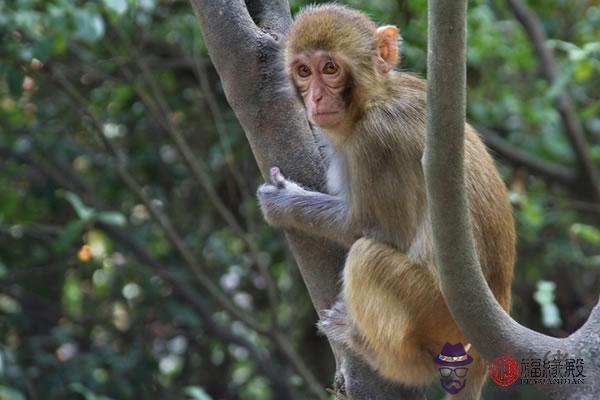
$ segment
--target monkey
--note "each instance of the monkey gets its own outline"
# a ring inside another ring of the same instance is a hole
[[[305,232],[337,242],[349,248],[343,269],[340,299],[331,309],[322,313],[320,327],[331,340],[341,342],[364,359],[385,378],[412,387],[429,385],[437,373],[434,359],[446,342],[466,344],[466,339],[453,319],[441,293],[440,280],[434,259],[433,230],[427,208],[427,198],[422,161],[426,134],[426,82],[413,74],[399,70],[399,29],[391,25],[379,27],[365,14],[345,6],[329,4],[306,7],[296,16],[285,41],[282,59],[293,90],[303,104],[309,123],[322,134],[327,156],[326,193],[309,190],[285,177],[278,167],[272,167],[270,181],[258,187],[257,195],[265,220],[274,227]],[[515,229],[507,191],[493,160],[475,129],[465,123],[465,184],[477,254],[488,284],[501,306],[508,311],[511,304],[511,287],[515,257]],[[485,379],[486,364],[473,347],[469,352],[473,359],[465,388],[454,397],[468,399],[479,398]]]

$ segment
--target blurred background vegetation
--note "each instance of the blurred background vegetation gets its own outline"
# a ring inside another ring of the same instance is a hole
[[[281,234],[264,224],[253,193],[262,181],[242,131],[225,100],[219,79],[207,56],[197,21],[188,2],[183,0],[0,0],[0,399],[315,399],[315,387],[330,385],[335,365],[325,340],[315,334],[316,315]],[[528,327],[561,337],[581,326],[598,297],[600,284],[600,199],[594,193],[594,182],[581,173],[582,156],[600,168],[600,0],[534,0],[527,2],[550,39],[545,44],[554,50],[558,76],[549,80],[530,38],[503,0],[469,1],[468,81],[469,120],[482,131],[493,150],[510,191],[519,240],[514,292],[514,317]],[[368,12],[377,22],[398,25],[404,38],[402,68],[425,75],[426,1],[355,0],[344,2]],[[589,144],[577,155],[556,99],[566,96]],[[535,398],[517,391],[501,391],[489,383],[488,398]],[[294,11],[309,2],[291,1]]]

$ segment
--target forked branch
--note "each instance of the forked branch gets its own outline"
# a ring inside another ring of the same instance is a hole
[[[585,325],[579,331],[564,339],[553,338],[533,331],[517,323],[500,306],[492,294],[483,275],[475,252],[471,226],[468,215],[464,178],[465,52],[465,28],[466,0],[448,2],[441,0],[432,0],[429,5],[428,82],[428,128],[425,167],[429,204],[434,234],[437,263],[440,273],[442,291],[453,316],[467,337],[486,359],[491,360],[500,355],[512,355],[518,358],[543,358],[549,352],[559,351],[582,358],[586,361],[588,385],[548,385],[540,387],[553,399],[600,399],[600,364],[598,360],[600,345],[600,305],[596,306]]]

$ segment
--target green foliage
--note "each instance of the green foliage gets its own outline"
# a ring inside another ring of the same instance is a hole
[[[299,276],[279,234],[262,223],[253,193],[261,180],[242,131],[227,104],[217,74],[210,65],[196,19],[187,1],[145,0],[0,0],[0,339],[0,398],[81,399],[277,399],[278,394],[263,364],[269,365],[296,398],[313,398],[302,376],[269,336],[259,334],[223,308],[203,283],[203,276],[243,314],[267,326],[273,319],[324,387],[330,384],[333,364],[325,339],[315,337],[315,315]],[[554,102],[559,91],[569,89],[590,142],[592,160],[600,166],[600,100],[597,95],[600,79],[600,6],[597,1],[529,1],[541,19],[558,60],[560,80],[551,86],[539,74],[539,62],[525,33],[502,2],[470,1],[468,52],[468,116],[473,125],[496,131],[514,146],[535,157],[575,169],[576,162]],[[502,163],[501,169],[510,190],[519,237],[519,251],[514,288],[514,314],[524,325],[560,336],[575,329],[582,321],[580,306],[594,298],[600,265],[600,235],[597,204],[591,204],[579,188],[551,185],[529,171]],[[379,24],[398,24],[403,38],[401,68],[426,77],[426,1],[352,0],[345,2],[369,13]],[[173,135],[183,138],[217,198],[216,204],[189,167]],[[220,209],[226,210],[239,226],[229,224]],[[184,247],[196,265],[191,265],[178,248]],[[292,0],[293,11],[310,2]],[[169,224],[158,224],[157,213],[164,216]],[[170,229],[179,234],[178,241],[169,236]]]
[[[212,396],[211,398],[202,388],[196,387],[187,387],[185,390],[185,394],[191,398],[191,400],[212,400]]]

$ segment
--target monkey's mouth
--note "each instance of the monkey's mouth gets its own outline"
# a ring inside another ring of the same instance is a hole
[[[340,121],[340,117],[341,113],[338,111],[329,111],[325,112],[317,112],[313,113],[311,120],[314,124],[320,127],[326,129],[331,129],[335,128],[339,125]]]
[[[315,117],[324,116],[334,115],[339,113],[339,111],[333,111],[329,112],[316,112],[314,115]]]

